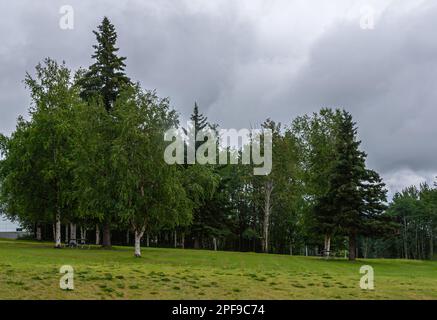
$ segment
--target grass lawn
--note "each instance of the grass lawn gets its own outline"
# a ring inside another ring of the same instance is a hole
[[[96,247],[89,249],[54,249],[52,243],[38,243],[26,241],[0,240],[0,299],[437,299],[437,261],[414,261],[373,259],[350,262],[343,260],[324,260],[320,258],[264,254],[171,249],[143,248],[143,258],[133,258],[133,248],[125,247],[116,247],[112,250],[102,250]],[[359,288],[359,281],[362,276],[359,272],[360,266],[367,264],[373,266],[375,274],[375,291],[366,291]],[[71,265],[74,269],[74,291],[66,291],[59,289],[59,270],[62,265]]]

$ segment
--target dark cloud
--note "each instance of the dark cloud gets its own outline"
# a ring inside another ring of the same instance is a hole
[[[433,5],[401,14],[391,13],[390,8],[378,21],[374,30],[362,30],[357,23],[340,23],[331,29],[313,45],[307,62],[290,84],[290,94],[285,96],[283,101],[289,101],[303,112],[323,106],[342,107],[352,112],[358,124],[364,148],[369,153],[369,164],[384,173],[394,172],[404,169],[426,172],[431,175],[437,171],[437,163],[435,159],[437,152],[437,128],[435,121],[437,114],[437,42],[433,36],[436,26],[437,6]]]
[[[436,173],[437,129],[435,125],[437,110],[437,41],[434,36],[437,25],[437,6],[431,1],[422,1],[409,8],[401,7],[396,0],[366,1],[356,0],[320,1],[316,4],[301,0],[251,1],[172,1],[168,0],[146,1],[95,1],[69,0],[75,11],[75,30],[60,30],[59,25],[59,9],[66,1],[37,1],[1,2],[0,34],[2,41],[0,52],[0,130],[10,134],[18,114],[25,114],[30,99],[21,82],[26,71],[32,71],[37,62],[48,56],[65,61],[73,68],[89,66],[94,38],[92,31],[106,14],[116,26],[119,36],[120,53],[127,56],[128,74],[147,88],[156,89],[161,96],[169,96],[184,120],[188,117],[194,102],[198,101],[205,114],[224,128],[258,126],[267,116],[288,124],[295,116],[325,107],[343,107],[352,112],[358,124],[363,146],[369,155],[369,165],[382,172],[392,190],[430,179]],[[374,31],[359,28],[359,8],[365,4],[374,5],[377,15]]]

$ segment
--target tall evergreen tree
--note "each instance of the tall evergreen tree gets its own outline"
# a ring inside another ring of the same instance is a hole
[[[385,207],[384,203],[386,200],[386,191],[382,182],[378,174],[374,171],[366,169],[365,162],[366,154],[359,149],[361,142],[356,139],[357,129],[351,115],[347,111],[342,111],[341,120],[339,124],[335,145],[335,149],[337,156],[333,167],[329,177],[329,189],[323,200],[324,206],[328,207],[327,211],[331,213],[336,226],[340,233],[347,235],[349,239],[349,260],[355,260],[357,248],[357,235],[365,233],[371,235],[375,235],[383,226],[379,219]]]
[[[103,17],[102,24],[98,26],[98,31],[93,31],[97,40],[97,44],[92,47],[96,50],[92,56],[95,61],[84,74],[81,75],[77,81],[78,86],[81,87],[80,97],[89,102],[96,99],[102,101],[103,105],[107,112],[111,111],[115,101],[122,90],[132,83],[125,73],[125,57],[119,57],[117,54],[119,48],[116,47],[117,34],[114,26],[107,17]],[[113,215],[106,212],[106,217],[104,218],[103,239],[103,247],[111,247],[110,223],[114,220]],[[112,137],[111,130],[108,130],[107,145],[110,146]],[[105,149],[103,154],[109,155],[109,149]],[[106,163],[110,159],[106,156]]]
[[[207,207],[214,202],[213,197],[218,186],[219,182],[219,177],[216,168],[210,165],[202,165],[195,163],[185,165],[186,188],[191,189],[196,189],[201,192],[190,192],[190,195],[193,199],[195,204],[193,216],[193,222],[190,229],[195,248],[200,248],[206,237],[211,235],[211,230],[215,231],[216,217],[211,217],[211,207]],[[215,130],[216,126],[209,123],[207,117],[200,112],[198,104],[195,101],[193,112],[190,117],[193,127],[184,129],[185,133],[195,138],[198,133],[202,132],[206,133],[207,130]],[[186,145],[186,158],[188,158],[189,148],[194,148],[190,151],[197,155],[197,151],[207,138],[203,141],[195,141],[194,146]],[[185,161],[186,164],[190,162]]]
[[[197,102],[195,102],[194,109],[192,115],[191,114],[190,119],[192,122],[194,127],[192,128],[195,130],[195,134],[211,127],[211,126],[208,122],[208,121],[207,117],[200,113],[199,108]],[[195,145],[195,149],[196,153],[199,147],[203,142],[201,141],[196,141]]]
[[[117,54],[119,48],[116,47],[117,34],[114,26],[106,16],[103,20],[97,31],[93,31],[97,40],[97,44],[92,46],[95,50],[92,58],[96,60],[94,64],[93,63],[78,84],[82,87],[81,97],[86,100],[98,97],[101,98],[105,107],[108,112],[112,109],[113,104],[123,87],[131,83],[130,79],[125,75],[125,57],[119,57]]]

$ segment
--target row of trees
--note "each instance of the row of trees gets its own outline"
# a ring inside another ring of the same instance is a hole
[[[146,245],[153,245],[298,254],[339,255],[349,250],[349,259],[373,254],[373,249],[361,249],[369,241],[391,241],[401,227],[391,209],[386,211],[386,191],[379,175],[365,166],[366,154],[360,150],[356,126],[350,114],[343,110],[322,109],[319,113],[298,117],[285,126],[268,119],[261,126],[272,131],[272,169],[269,175],[253,175],[253,165],[241,165],[242,150],[217,147],[218,151],[236,155],[240,161],[236,164],[166,164],[163,158],[165,147],[164,134],[168,128],[180,127],[177,113],[171,108],[167,99],[161,99],[153,92],[142,90],[139,84],[134,84],[125,73],[125,58],[117,56],[116,31],[106,17],[95,33],[97,39],[94,56],[95,63],[86,70],[80,70],[73,74],[65,65],[49,59],[38,65],[34,76],[27,74],[25,83],[30,90],[32,101],[28,120],[19,117],[15,132],[9,137],[1,136],[0,142],[2,157],[0,164],[0,201],[2,212],[35,232],[38,239],[53,237],[56,247],[61,247],[61,233],[75,243],[78,225],[81,239],[91,239],[89,231],[95,232],[95,242],[99,244],[102,230],[102,245],[109,248],[114,239],[116,243],[130,243],[129,234],[134,234],[135,256],[141,256],[140,245],[143,238]],[[196,104],[192,116],[193,128],[181,128],[185,131],[217,130],[218,126],[207,121]],[[202,140],[189,147],[199,150]]]
[[[437,228],[437,188],[433,188],[424,182],[419,187],[411,186],[395,194],[392,202],[387,210],[387,214],[397,221],[400,227],[398,237],[386,242],[381,249],[387,251],[386,255],[408,259],[432,259],[434,256],[434,249],[435,235]]]

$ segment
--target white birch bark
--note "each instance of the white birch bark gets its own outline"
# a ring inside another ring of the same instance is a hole
[[[135,257],[141,257],[141,239],[144,233],[145,228],[143,227],[140,232],[136,228],[135,231],[135,254],[134,252]]]
[[[98,245],[100,244],[100,232],[99,225],[96,224],[96,239],[95,244]]]
[[[214,251],[217,251],[217,241],[216,237],[213,237],[213,243]]]
[[[265,201],[264,212],[263,234],[263,252],[267,253],[269,248],[268,246],[269,244],[269,228],[271,211],[272,207],[271,202],[271,196],[273,189],[273,182],[268,180],[265,184],[265,196],[264,203]]]
[[[39,241],[41,241],[42,237],[41,226],[38,224],[36,228],[36,239]]]
[[[55,247],[57,248],[61,248],[61,223],[60,210],[59,208],[56,214],[55,239]]]
[[[87,231],[86,227],[81,226],[80,228],[80,232],[81,244],[87,243],[86,242],[86,235]]]
[[[330,254],[330,250],[331,236],[327,234],[325,235],[324,252],[324,256],[327,258],[329,258]]]

